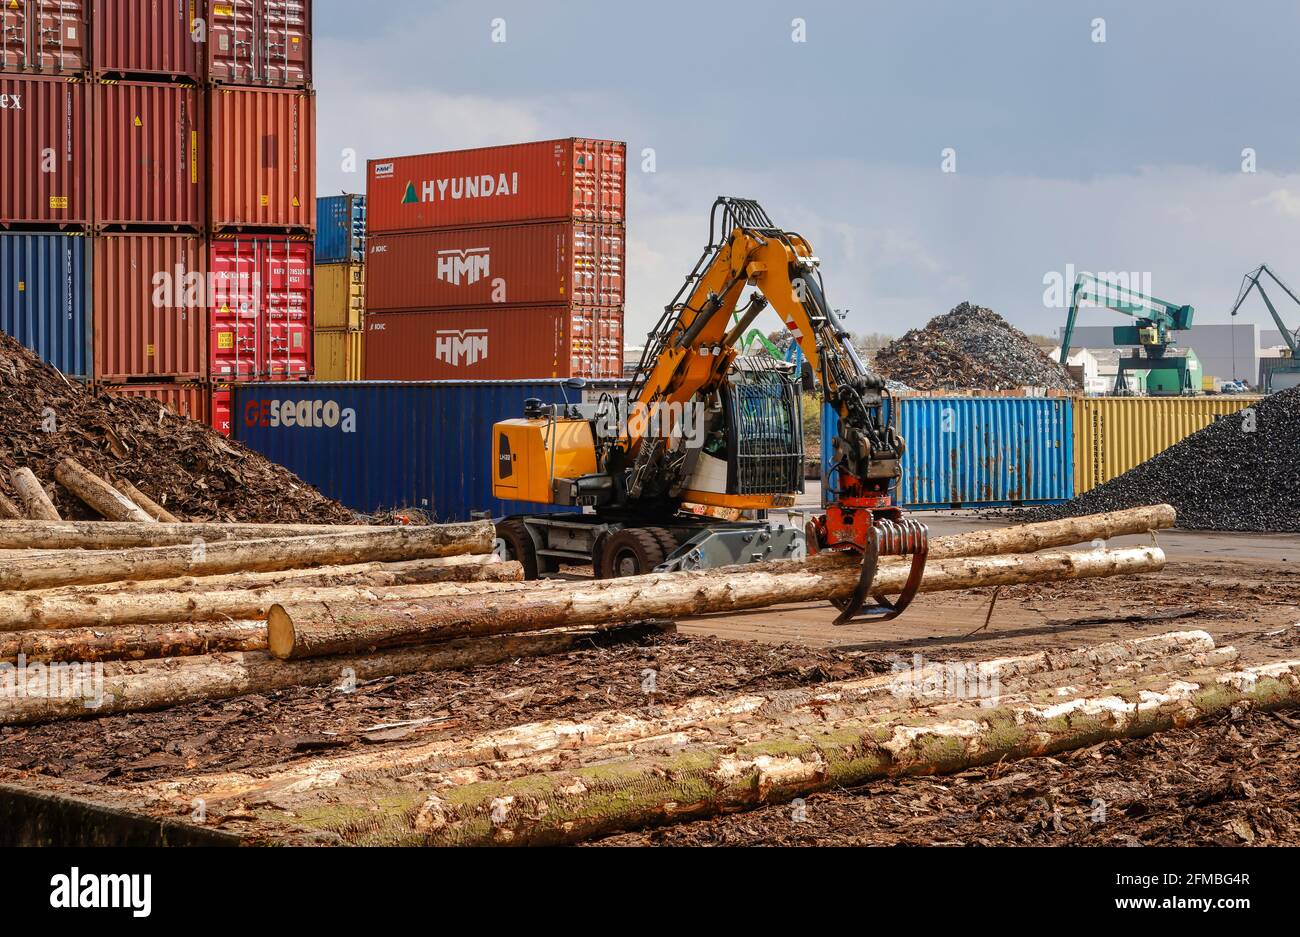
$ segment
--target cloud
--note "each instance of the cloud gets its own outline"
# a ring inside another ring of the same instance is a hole
[[[1272,191],[1262,198],[1256,200],[1251,204],[1259,206],[1271,207],[1277,214],[1294,218],[1300,218],[1300,193],[1283,188]]]

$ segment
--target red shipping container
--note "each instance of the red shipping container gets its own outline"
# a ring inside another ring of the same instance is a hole
[[[163,377],[181,380],[203,379],[207,372],[207,328],[205,254],[201,237],[166,234],[115,234],[94,238],[93,291],[94,370],[96,381],[149,383]]]
[[[379,313],[367,316],[365,380],[524,380],[544,378],[621,378],[623,366],[623,310],[555,305],[511,308],[493,307],[465,310]]]
[[[532,305],[563,303],[592,306],[623,306],[625,230],[621,225],[557,222],[528,225],[500,226],[372,236],[367,239],[367,273],[366,300],[368,310],[428,309],[503,304]]]
[[[210,392],[209,409],[209,425],[223,436],[230,437],[232,430],[233,391],[228,387],[213,387]]]
[[[131,397],[142,397],[154,400],[175,414],[204,423],[209,423],[208,389],[205,385],[189,383],[169,383],[162,384],[102,385],[101,389],[112,396]]]
[[[94,129],[98,152],[95,173],[95,224],[100,229],[139,225],[202,231],[204,213],[202,92],[195,85],[121,82],[94,85]]]
[[[215,381],[226,382],[260,380],[307,380],[313,374],[313,246],[309,241],[284,238],[252,236],[211,240],[209,254],[213,291],[210,312],[210,376]]]
[[[154,75],[198,81],[203,79],[201,45],[193,33],[197,19],[202,16],[201,0],[93,0],[93,65],[95,75],[139,76]]]
[[[315,95],[309,92],[254,89],[214,89],[209,97],[210,226],[212,230],[269,228],[314,231],[315,225]]]
[[[568,220],[620,224],[624,222],[626,143],[573,138],[560,140],[375,160],[368,162],[367,208],[369,234],[548,220]]]
[[[90,131],[88,99],[90,86],[76,80],[0,75],[0,225],[42,224],[62,228],[88,226],[91,220],[89,139]]]
[[[85,74],[89,63],[86,55],[89,17],[89,0],[1,0],[0,5],[0,71],[65,75]]]
[[[312,0],[208,0],[208,77],[213,83],[222,84],[307,88],[311,86],[312,60]]]

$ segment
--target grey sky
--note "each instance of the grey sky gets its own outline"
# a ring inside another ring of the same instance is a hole
[[[1244,271],[1264,261],[1300,281],[1300,153],[1293,43],[1300,30],[1300,6],[1293,2],[1214,3],[1135,0],[846,3],[757,0],[748,3],[448,2],[393,0],[371,5],[317,0],[316,82],[319,93],[320,192],[363,191],[365,158],[575,135],[621,138],[629,143],[629,342],[650,325],[702,248],[709,204],[718,193],[762,199],[778,222],[805,233],[817,248],[833,304],[849,309],[853,329],[899,333],[966,299],[993,307],[1024,328],[1050,333],[1061,324],[1065,310],[1044,308],[1044,274],[1067,269],[1149,272],[1156,295],[1197,306],[1200,321],[1224,321]],[[957,173],[940,172],[943,148],[957,150]],[[1258,172],[1242,173],[1242,149],[1255,149]],[[657,172],[642,173],[639,153],[653,147]],[[359,172],[343,172],[342,151],[357,150]],[[506,20],[506,43],[490,41],[495,16]],[[790,41],[794,18],[806,20],[807,42]],[[1091,41],[1097,17],[1105,18],[1106,43]],[[1262,304],[1252,301],[1249,321],[1267,322]],[[1110,323],[1108,315],[1093,311],[1086,321]]]

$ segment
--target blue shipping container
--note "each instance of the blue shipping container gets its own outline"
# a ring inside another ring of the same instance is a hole
[[[366,200],[364,195],[341,195],[317,198],[317,229],[315,251],[316,264],[347,263],[363,263],[365,258]]]
[[[1074,498],[1073,457],[1073,405],[1067,398],[901,397],[891,401],[898,408],[897,428],[908,444],[895,497],[896,503],[913,510],[937,510],[1060,503]],[[824,487],[823,499],[827,501],[834,486],[832,441],[838,429],[838,415],[832,408],[824,407],[822,444],[823,476],[832,475],[832,482]]]
[[[85,236],[65,234],[28,234],[0,233],[0,330],[16,339],[69,377],[89,379],[92,373],[92,330],[90,313],[90,255]]]
[[[492,426],[501,420],[522,417],[525,399],[535,397],[547,402],[579,402],[584,394],[554,379],[529,382],[449,382],[267,383],[234,386],[232,434],[235,439],[286,467],[330,497],[361,513],[413,507],[427,512],[439,521],[465,520],[483,511],[494,517],[548,511],[546,506],[496,500],[492,495]]]

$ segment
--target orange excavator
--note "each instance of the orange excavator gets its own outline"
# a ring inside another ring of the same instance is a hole
[[[841,322],[826,300],[818,260],[806,238],[777,227],[756,201],[723,197],[712,206],[708,247],[653,331],[626,395],[605,393],[582,404],[528,402],[522,416],[494,426],[494,494],[499,498],[575,508],[572,512],[509,516],[497,524],[506,555],[521,561],[532,578],[584,561],[598,577],[714,567],[823,552],[850,553],[862,557],[856,594],[839,604],[838,625],[862,618],[891,619],[902,613],[918,591],[928,552],[928,529],[894,505],[891,490],[900,478],[905,442],[890,423],[886,384],[865,367]],[[769,512],[791,508],[803,487],[802,391],[819,392],[838,411],[840,428],[834,441],[836,489],[827,509],[803,525],[769,520]],[[802,370],[769,357],[744,357],[740,340],[768,307],[778,314],[804,354]],[[902,593],[893,599],[875,593],[878,558],[889,555],[911,556],[911,576]]]

